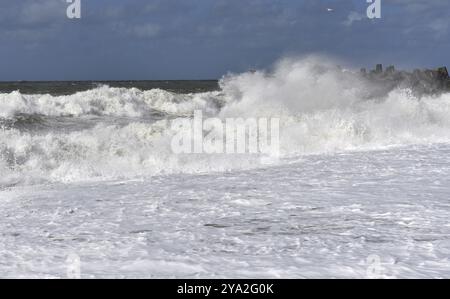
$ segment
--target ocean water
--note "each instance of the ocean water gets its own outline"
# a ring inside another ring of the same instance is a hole
[[[450,203],[448,199],[450,192],[450,94],[417,95],[412,87],[387,87],[367,81],[352,71],[338,69],[324,59],[309,58],[301,60],[282,60],[271,70],[225,76],[218,82],[168,82],[169,89],[156,82],[126,83],[132,85],[73,83],[77,90],[61,87],[69,83],[42,83],[0,92],[0,277],[66,277],[74,266],[72,257],[79,259],[78,265],[80,277],[217,278],[396,278],[448,277],[450,273]],[[276,117],[280,119],[280,159],[267,164],[256,155],[175,155],[170,146],[174,134],[169,121],[179,117],[191,117],[196,110],[218,118]]]

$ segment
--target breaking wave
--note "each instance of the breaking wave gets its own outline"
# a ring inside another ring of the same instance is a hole
[[[130,117],[149,117],[156,111],[164,113],[179,115],[187,115],[198,109],[203,110],[211,110],[211,112],[216,112],[220,104],[220,100],[216,92],[193,94],[177,94],[159,89],[144,91],[134,88],[111,88],[107,86],[101,86],[94,89],[66,96],[36,95],[24,95],[17,91],[7,94],[0,94],[0,118],[5,119],[12,119],[19,115],[25,115],[64,116],[79,117],[88,115],[103,116]]]
[[[94,179],[110,179],[163,174],[223,171],[262,166],[259,157],[248,155],[176,155],[172,153],[170,145],[175,132],[170,128],[170,120],[175,117],[192,115],[195,110],[202,110],[206,116],[243,118],[268,117],[280,118],[280,137],[281,163],[287,158],[308,154],[331,153],[352,150],[378,149],[389,146],[450,142],[450,94],[416,96],[410,88],[387,89],[382,86],[364,80],[355,72],[336,68],[332,62],[316,58],[298,60],[288,59],[280,61],[272,70],[225,76],[220,82],[221,90],[216,92],[177,94],[157,89],[145,91],[104,86],[67,96],[35,95],[26,95],[15,92],[0,95],[0,160],[1,186],[55,182],[73,182]]]

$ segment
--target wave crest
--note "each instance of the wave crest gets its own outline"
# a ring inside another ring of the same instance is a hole
[[[94,89],[65,96],[37,95],[24,95],[17,91],[7,94],[0,94],[0,118],[7,119],[11,119],[20,114],[52,116],[73,116],[78,117],[87,115],[106,116],[129,117],[147,117],[156,111],[177,115],[185,115],[192,114],[194,110],[206,110],[212,113],[217,111],[221,102],[218,92],[214,92],[194,94],[177,94],[159,89],[155,89],[144,91],[134,88],[129,89],[125,88],[113,88],[106,86],[101,86]]]

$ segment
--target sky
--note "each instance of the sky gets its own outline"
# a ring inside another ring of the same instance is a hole
[[[353,67],[370,67],[377,63],[394,64],[399,68],[408,69],[423,67],[432,68],[450,64],[450,0],[382,0],[382,19],[369,19],[366,14],[368,0],[81,0],[81,19],[68,19],[66,13],[69,4],[64,0],[0,0],[0,81],[33,80],[147,80],[192,79],[216,79],[230,72],[241,72],[251,69],[267,68],[283,57],[319,54],[333,57]]]

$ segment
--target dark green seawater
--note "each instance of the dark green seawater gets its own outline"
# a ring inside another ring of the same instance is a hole
[[[157,88],[177,93],[192,93],[214,91],[219,89],[218,80],[203,80],[201,81],[63,81],[41,82],[22,81],[18,82],[0,82],[0,93],[9,93],[15,91],[19,91],[23,94],[50,94],[54,96],[67,95],[73,94],[77,92],[89,90],[102,85],[107,85],[111,87],[128,88],[137,88],[141,90],[149,90]]]

